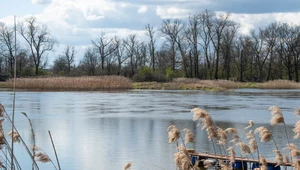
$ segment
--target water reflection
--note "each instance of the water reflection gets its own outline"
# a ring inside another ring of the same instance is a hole
[[[137,90],[121,92],[17,92],[17,98],[16,119],[17,127],[27,143],[31,145],[32,141],[29,124],[21,112],[26,112],[31,119],[36,133],[37,145],[47,152],[51,158],[55,159],[47,131],[51,130],[61,163],[62,169],[68,170],[95,169],[121,169],[129,161],[133,163],[133,169],[157,169],[161,167],[165,169],[175,169],[173,155],[176,151],[176,144],[168,144],[167,127],[172,124],[181,129],[188,128],[195,132],[197,138],[195,146],[196,150],[206,152],[215,152],[212,143],[208,141],[206,132],[197,127],[197,122],[192,121],[192,114],[189,110],[195,107],[202,107],[211,113],[216,125],[223,128],[232,127],[237,129],[242,138],[245,134],[244,127],[248,126],[248,120],[252,120],[256,123],[254,127],[265,126],[273,133],[277,145],[282,148],[287,142],[283,125],[269,126],[270,114],[267,108],[272,105],[278,105],[283,111],[286,120],[289,139],[296,143],[292,138],[293,134],[291,130],[294,123],[298,120],[294,114],[294,108],[299,106],[300,91],[272,91],[250,90],[249,89],[226,92],[180,91]],[[274,148],[274,144],[259,143],[259,147],[266,158],[273,159],[275,155],[271,152]],[[10,92],[1,92],[0,101],[10,114],[12,97]],[[20,163],[28,169],[32,164],[20,145],[17,151],[20,158]],[[40,164],[41,169],[53,169],[51,164]],[[10,128],[9,123],[5,122],[5,129]]]

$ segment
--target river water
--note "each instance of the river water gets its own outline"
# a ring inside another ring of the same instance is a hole
[[[197,151],[208,152],[215,152],[205,133],[201,128],[196,126],[199,122],[192,121],[193,116],[190,110],[195,107],[199,107],[208,111],[212,116],[216,125],[223,128],[232,127],[237,129],[242,138],[245,132],[244,127],[248,126],[248,120],[254,120],[255,127],[266,126],[271,131],[277,144],[282,149],[287,143],[284,126],[280,125],[269,126],[269,122],[271,117],[268,107],[275,105],[282,109],[287,127],[289,139],[297,144],[298,140],[292,140],[293,135],[292,130],[293,126],[299,119],[294,113],[294,109],[300,106],[300,90],[270,90],[242,89],[224,92],[194,91],[146,90],[112,91],[90,92],[16,92],[16,109],[15,114],[16,126],[24,140],[29,146],[33,145],[29,122],[20,112],[25,112],[31,120],[36,136],[36,145],[44,150],[56,164],[55,157],[48,133],[50,129],[62,169],[67,170],[122,169],[127,162],[132,162],[132,169],[138,170],[175,169],[173,155],[176,151],[176,144],[168,144],[167,127],[172,124],[176,125],[179,129],[188,128],[196,134],[196,142],[194,146]],[[31,163],[22,144],[15,144],[15,151],[18,159],[23,169],[31,169]],[[4,105],[9,115],[12,111],[12,92],[6,91],[0,91],[0,103]],[[259,143],[260,153],[270,160],[274,159],[275,155],[272,151],[276,146],[272,143]],[[40,169],[53,169],[53,165],[49,163],[38,163]],[[10,126],[9,121],[4,121],[4,131],[9,131]]]

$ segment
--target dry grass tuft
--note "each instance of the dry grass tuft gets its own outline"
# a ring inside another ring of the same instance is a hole
[[[66,91],[73,90],[100,90],[109,89],[107,90],[114,89],[129,89],[133,88],[131,80],[127,78],[119,76],[95,76],[91,77],[49,77],[43,78],[45,77],[33,78],[17,78],[16,81],[16,88],[20,89],[37,90],[68,90]],[[9,81],[8,82],[8,87],[13,87],[13,81],[11,80]]]

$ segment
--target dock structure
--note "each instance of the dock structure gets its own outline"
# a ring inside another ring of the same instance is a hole
[[[195,163],[197,159],[198,160],[202,161],[205,160],[221,160],[230,162],[229,161],[229,156],[223,155],[218,154],[204,153],[193,151],[188,151],[191,157],[193,163]],[[260,164],[259,165],[259,160],[242,157],[235,157],[235,162],[237,162],[243,165],[239,167],[241,168],[233,168],[236,169],[246,170],[248,166],[249,168],[248,169],[253,169],[254,166],[258,168]],[[278,165],[277,167],[277,162],[273,161],[268,161],[267,159],[267,163],[266,161],[269,170],[280,170],[280,166],[282,167],[291,167],[292,165],[292,163],[281,163],[279,167]],[[250,166],[247,165],[250,164]],[[252,168],[250,167],[252,166]]]

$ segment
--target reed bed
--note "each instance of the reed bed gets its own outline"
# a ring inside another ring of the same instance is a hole
[[[214,153],[210,154],[215,160],[213,165],[202,157],[197,160],[193,160],[186,147],[186,143],[195,143],[194,136],[191,130],[183,129],[184,132],[189,134],[182,135],[181,130],[174,125],[170,125],[167,129],[169,139],[169,143],[176,143],[177,151],[174,155],[174,160],[178,170],[200,170],[199,163],[201,160],[203,167],[207,168],[211,167],[215,169],[228,170],[235,169],[234,167],[239,158],[244,158],[248,163],[253,162],[252,167],[257,166],[255,169],[265,170],[269,169],[268,166],[274,166],[275,169],[278,166],[285,167],[286,170],[289,165],[296,170],[300,170],[300,151],[296,145],[297,144],[292,143],[288,135],[284,117],[282,110],[276,106],[272,106],[268,109],[270,112],[270,126],[276,126],[281,124],[280,128],[284,128],[284,134],[282,134],[285,138],[287,145],[283,146],[279,146],[275,140],[271,132],[266,127],[262,126],[257,127],[251,119],[249,122],[249,126],[245,127],[246,136],[241,136],[236,129],[229,127],[223,130],[223,129],[215,125],[212,116],[207,111],[200,108],[194,108],[190,111],[193,113],[193,120],[200,123],[196,126],[201,126],[201,128],[206,134],[208,141],[213,145]],[[259,151],[260,149],[258,143],[261,142],[270,144],[274,148],[269,152],[273,152],[274,156],[273,163],[268,162]],[[300,119],[295,124],[293,129],[295,142],[300,138]],[[300,113],[300,108],[295,108],[295,114],[299,119]],[[222,158],[217,156],[217,149],[221,154]],[[196,153],[192,148],[192,153]],[[247,167],[242,167],[242,169],[247,169]]]
[[[91,77],[49,77],[43,78],[45,77],[33,78],[20,78],[16,79],[16,87],[17,89],[40,90],[68,90],[72,91],[81,90],[104,90],[125,89],[129,89],[133,88],[131,80],[127,78],[119,76],[95,76]],[[13,85],[13,82],[14,81],[10,80],[7,85],[10,89]]]
[[[270,81],[262,83],[257,83],[257,88],[264,89],[300,89],[300,83],[294,81],[286,80],[272,80],[274,81]]]

